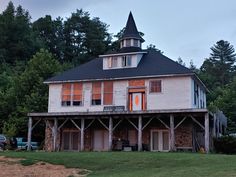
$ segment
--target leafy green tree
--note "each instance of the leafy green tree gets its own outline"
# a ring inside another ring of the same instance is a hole
[[[53,58],[53,55],[46,50],[42,49],[36,53],[30,61],[29,61],[25,70],[20,76],[16,77],[14,83],[14,87],[12,88],[13,92],[9,93],[13,96],[15,102],[14,109],[9,115],[7,120],[3,123],[5,127],[9,127],[9,125],[14,125],[19,132],[23,133],[27,130],[26,125],[27,127],[27,121],[26,117],[28,112],[46,112],[48,104],[48,86],[42,82],[52,76],[57,72],[61,71],[61,66],[57,60]],[[8,104],[11,100],[7,100]]]
[[[18,6],[15,10],[15,8],[12,2],[10,1],[6,9],[0,15],[0,60],[9,63],[13,64],[17,61],[27,61],[35,52],[38,48],[40,44],[37,43],[37,40],[33,33],[31,28],[30,17],[29,13],[26,11],[20,6]]]
[[[77,64],[80,64],[85,62],[92,58],[96,57],[100,54],[103,53],[108,50],[109,45],[111,42],[111,37],[109,33],[107,31],[108,26],[104,23],[99,20],[99,18],[95,18],[91,19],[88,12],[84,12],[81,8],[80,10],[78,10],[69,17],[64,23],[65,50],[64,57],[66,61],[70,61]]]
[[[57,20],[52,20],[51,16],[49,15],[44,16],[46,17],[42,17],[35,21],[32,25],[33,31],[38,35],[45,47],[46,48],[53,54],[55,55],[58,60],[62,62],[64,58],[64,50],[65,44],[63,30],[64,29],[63,22],[62,18],[59,17],[55,19]]]
[[[228,128],[229,132],[236,132],[236,76],[233,81],[233,82],[226,86],[226,88],[222,90],[223,93],[219,96],[217,98],[214,102],[214,105],[218,107],[218,108],[224,112],[228,118]]]

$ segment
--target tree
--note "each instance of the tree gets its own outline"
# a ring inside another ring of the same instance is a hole
[[[17,6],[16,10],[12,2],[10,1],[6,9],[0,15],[0,35],[1,33],[0,42],[0,59],[3,63],[4,61],[8,63],[13,64],[17,61],[27,61],[36,51],[41,46],[37,42],[36,36],[33,33],[31,27],[30,18],[31,18],[28,12],[24,10],[21,6]]]
[[[5,101],[10,104],[10,98],[14,98],[12,99],[15,103],[11,106],[15,109],[12,109],[4,123],[4,127],[8,127],[11,131],[11,125],[15,126],[17,131],[16,133],[25,133],[27,124],[27,112],[43,112],[47,111],[48,95],[48,89],[47,85],[42,82],[52,76],[58,72],[61,71],[61,67],[57,60],[53,58],[53,55],[46,50],[42,49],[36,53],[30,61],[29,61],[25,70],[21,75],[15,78],[13,87],[9,91],[9,95],[11,95],[8,100]]]
[[[32,25],[33,31],[38,35],[45,47],[46,48],[53,54],[54,54],[59,61],[63,62],[65,49],[64,50],[65,44],[63,30],[64,28],[63,23],[63,19],[59,17],[54,20],[53,21],[50,15],[46,15],[45,17],[42,17],[35,21]]]
[[[69,17],[64,23],[65,48],[65,51],[64,56],[66,61],[69,61],[78,64],[84,63],[92,58],[96,57],[100,54],[103,53],[108,50],[108,48],[111,42],[111,37],[109,33],[107,31],[108,25],[104,24],[106,23],[101,22],[99,18],[95,18],[91,19],[88,12],[84,12],[82,9],[78,10]]]
[[[215,73],[211,73],[213,74],[218,78],[216,79],[221,85],[222,86],[229,83],[233,78],[232,73],[233,73],[235,68],[233,66],[236,60],[236,56],[234,48],[228,41],[220,40],[212,47],[211,46],[211,51],[212,51],[210,55],[211,55],[209,59],[212,64],[212,66],[214,69]]]
[[[178,57],[178,58],[176,62],[182,65],[182,66],[186,66],[184,62],[181,57]]]

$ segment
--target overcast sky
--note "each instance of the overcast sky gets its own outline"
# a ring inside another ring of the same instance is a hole
[[[149,44],[154,44],[159,49],[163,51],[165,55],[174,60],[176,60],[180,56],[188,66],[191,59],[192,59],[195,65],[200,66],[205,58],[209,57],[210,47],[218,41],[222,39],[227,40],[236,47],[236,0],[152,0],[69,0],[13,0],[14,6],[21,5],[30,12],[33,21],[48,14],[52,15],[54,19],[59,16],[65,18],[70,16],[71,12],[81,8],[90,13],[92,17],[99,17],[104,22],[110,25],[109,32],[115,34],[125,26],[129,11],[132,11],[138,30],[143,32],[145,34],[144,39],[145,39],[144,48]],[[0,0],[0,12],[3,11],[10,0]]]

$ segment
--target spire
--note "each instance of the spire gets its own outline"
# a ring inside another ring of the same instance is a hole
[[[126,25],[123,36],[122,35],[122,39],[127,38],[135,38],[141,40],[141,42],[144,42],[144,40],[140,35],[137,29],[132,13],[130,11],[129,15]]]

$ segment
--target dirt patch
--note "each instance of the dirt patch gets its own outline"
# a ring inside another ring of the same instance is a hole
[[[29,166],[25,166],[21,165],[19,161],[24,159],[7,158],[7,157],[0,156],[0,176],[11,177],[66,177],[70,176],[77,177],[83,177],[87,175],[89,171],[72,168],[66,168],[62,165],[53,165],[48,163],[42,162],[38,162],[34,164]]]

